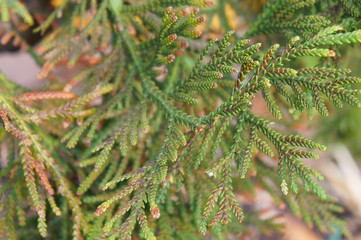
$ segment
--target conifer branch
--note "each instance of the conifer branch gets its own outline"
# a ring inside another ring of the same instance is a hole
[[[275,0],[266,4],[262,12],[241,39],[232,31],[226,32],[221,40],[215,39],[205,42],[199,27],[208,16],[223,8],[200,12],[199,7],[211,7],[215,2],[207,0],[97,1],[92,0],[64,1],[54,4],[36,30],[45,33],[38,50],[45,61],[38,77],[47,78],[60,65],[71,67],[83,62],[87,67],[67,82],[51,81],[49,88],[33,91],[19,87],[1,74],[0,116],[3,126],[0,130],[0,144],[8,153],[5,166],[0,169],[1,203],[0,231],[5,231],[9,239],[15,239],[17,232],[24,231],[16,225],[31,225],[32,221],[25,219],[29,208],[36,212],[38,229],[41,237],[60,238],[53,230],[61,220],[64,238],[83,239],[131,239],[135,237],[147,239],[178,239],[180,234],[198,239],[207,234],[223,239],[228,230],[225,226],[234,219],[241,224],[234,228],[247,234],[248,224],[260,229],[264,227],[277,228],[272,220],[262,221],[255,215],[244,212],[236,197],[236,193],[254,195],[256,186],[268,191],[278,204],[287,203],[293,213],[324,232],[340,229],[345,236],[350,236],[343,220],[336,216],[342,210],[317,183],[324,179],[316,170],[305,165],[301,159],[317,159],[318,155],[313,150],[325,151],[327,147],[299,135],[286,134],[259,113],[256,99],[263,99],[277,124],[288,126],[283,121],[306,112],[311,116],[313,109],[327,117],[332,110],[329,102],[340,108],[344,103],[360,108],[359,89],[353,87],[361,78],[352,75],[350,70],[342,67],[339,58],[347,47],[361,42],[358,3],[347,0],[329,2],[339,3],[336,14],[331,5],[317,5],[311,0]],[[1,20],[7,23],[14,12],[29,25],[36,23],[26,6],[17,1],[0,0]],[[266,166],[259,158],[260,151],[276,160],[277,167]],[[320,61],[318,65],[301,67],[299,63],[306,55]],[[279,42],[268,47],[266,40],[259,44],[250,38],[263,34],[270,42]],[[242,180],[235,185],[237,177]]]

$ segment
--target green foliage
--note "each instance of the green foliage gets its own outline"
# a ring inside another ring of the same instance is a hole
[[[207,233],[217,239],[225,239],[228,233],[249,234],[248,225],[263,231],[278,228],[272,220],[260,220],[257,213],[244,212],[235,194],[253,194],[255,186],[261,186],[279,203],[286,202],[294,214],[302,217],[305,222],[325,232],[333,232],[337,227],[348,237],[346,223],[334,214],[341,211],[317,182],[324,180],[321,174],[304,163],[302,159],[319,157],[313,150],[325,151],[327,147],[294,133],[294,129],[280,130],[290,118],[305,114],[312,115],[316,111],[326,117],[331,110],[329,102],[340,108],[345,103],[360,108],[359,90],[352,87],[361,79],[350,75],[352,71],[341,67],[337,60],[346,46],[361,43],[361,32],[357,24],[359,14],[349,1],[341,1],[342,14],[348,18],[340,19],[331,10],[335,1],[328,1],[329,5],[307,0],[270,0],[242,38],[233,31],[226,32],[222,39],[202,40],[199,27],[205,20],[198,8],[212,7],[213,1],[203,0],[103,1],[85,0],[77,1],[63,0],[48,14],[47,19],[35,30],[45,33],[48,28],[55,27],[42,39],[39,49],[45,62],[38,78],[45,78],[65,59],[69,67],[75,66],[84,55],[93,60],[90,65],[67,82],[52,82],[48,90],[34,92],[18,87],[1,74],[0,113],[3,127],[0,131],[1,151],[6,148],[7,158],[0,172],[3,197],[0,206],[3,212],[0,226],[9,239],[15,239],[19,226],[33,226],[34,220],[25,218],[28,211],[36,211],[38,231],[42,237],[72,239],[131,239],[135,235],[143,239],[199,239]],[[2,21],[8,21],[8,7],[12,8],[30,25],[32,19],[24,7],[16,1],[0,0]],[[271,122],[258,113],[255,101],[261,97],[278,124],[271,128]],[[272,45],[257,43],[257,34],[272,38],[271,33],[283,36],[285,40]],[[298,63],[305,57],[315,57],[319,62],[316,66],[304,67]],[[259,157],[259,150],[277,162],[277,167],[267,166]],[[192,68],[184,65],[187,60],[192,59]],[[73,89],[81,85],[81,93]],[[57,229],[60,221],[61,235]]]
[[[22,3],[18,0],[1,0],[0,3],[0,7],[1,21],[4,22],[9,22],[10,20],[10,11],[13,11],[23,18],[23,19],[26,24],[32,25],[35,23],[34,22],[33,18],[29,12],[26,7],[24,7]]]

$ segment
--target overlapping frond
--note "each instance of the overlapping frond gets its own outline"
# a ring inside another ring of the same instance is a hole
[[[333,231],[338,228],[348,235],[344,222],[334,215],[341,209],[332,202],[318,182],[324,180],[320,173],[303,163],[303,159],[318,159],[317,150],[325,151],[326,147],[296,133],[278,127],[289,125],[283,121],[307,112],[310,116],[316,111],[326,117],[332,109],[330,103],[340,108],[345,103],[360,108],[359,90],[352,87],[361,80],[351,75],[351,71],[339,66],[338,57],[345,45],[354,45],[361,42],[361,33],[356,22],[359,16],[356,3],[342,0],[342,13],[349,17],[342,22],[329,11],[322,15],[313,13],[325,7],[316,5],[313,0],[275,0],[270,2],[243,37],[237,36],[234,31],[227,32],[221,40],[213,39],[204,45],[199,26],[207,19],[198,8],[213,6],[213,1],[203,0],[104,1],[84,0],[78,1],[64,0],[57,3],[53,10],[37,29],[44,33],[52,26],[56,29],[45,36],[39,48],[45,62],[38,78],[51,76],[53,68],[65,63],[69,67],[75,66],[80,60],[86,62],[87,68],[79,72],[66,82],[52,82],[49,89],[30,92],[10,82],[1,73],[0,114],[2,126],[0,133],[1,150],[7,148],[7,161],[0,171],[2,195],[0,226],[9,239],[16,239],[16,225],[27,225],[28,204],[37,214],[37,224],[41,236],[53,237],[51,231],[61,220],[64,238],[83,239],[131,239],[135,236],[146,239],[197,239],[208,233],[220,239],[225,239],[227,226],[241,222],[263,228],[262,224],[274,227],[270,221],[256,220],[243,209],[235,194],[238,182],[253,194],[256,183],[270,193],[277,203],[286,202],[292,211],[310,225],[314,225],[323,231]],[[0,0],[2,21],[9,21],[8,8],[17,13],[30,25],[32,17],[18,1]],[[250,37],[271,34],[281,34],[284,38],[277,44],[258,43]],[[260,116],[255,101],[263,98],[271,116]],[[261,151],[277,163],[275,169],[260,162],[257,158]],[[306,57],[314,57],[317,66],[300,66],[298,61]],[[273,128],[268,118],[272,117],[277,121]],[[69,218],[73,222],[72,229],[68,226]]]

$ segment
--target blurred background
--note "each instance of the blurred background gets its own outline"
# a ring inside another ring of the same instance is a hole
[[[361,110],[346,105],[341,109],[331,108],[330,117],[324,118],[315,113],[311,119],[301,115],[298,120],[290,122],[286,120],[283,124],[287,125],[302,134],[328,146],[328,151],[320,154],[320,159],[308,162],[309,165],[315,168],[325,176],[325,180],[322,184],[329,194],[335,197],[345,209],[341,217],[349,223],[349,228],[353,235],[353,239],[361,239],[361,114]],[[35,76],[40,70],[37,60],[33,57],[37,50],[36,45],[41,39],[41,35],[33,33],[31,28],[24,27],[13,18],[11,23],[5,24],[0,24],[0,71],[15,82],[27,88],[36,89],[46,86],[47,82],[52,81],[51,77],[40,81]],[[207,20],[199,29],[205,32],[201,37],[205,40],[213,38],[221,38],[226,31],[235,30],[237,36],[241,36],[246,32],[249,25],[262,10],[266,0],[216,0],[216,6],[202,11]],[[342,239],[341,234],[326,235],[308,227],[301,221],[292,215],[289,210],[276,205],[268,194],[259,188],[255,199],[251,200],[254,209],[262,212],[262,217],[266,219],[276,216],[279,221],[285,224],[284,235],[273,233],[269,236],[256,236],[251,239],[262,239],[309,240],[324,239],[337,240]],[[340,59],[341,63],[352,70],[354,76],[361,77],[361,48],[359,44],[352,48],[347,48]],[[27,4],[35,19],[41,20],[45,17],[42,13],[50,10],[59,4],[59,0],[46,1],[36,0],[27,0]],[[70,70],[65,64],[59,63],[51,75],[59,81],[67,81],[81,70],[88,66],[85,60]],[[254,110],[263,115],[269,116],[268,110],[264,102],[258,101],[254,104]],[[313,66],[317,64],[313,58],[305,58],[296,63],[302,66]],[[272,44],[272,40],[261,36],[253,40],[261,42],[266,46]],[[17,36],[8,31],[12,27],[17,28],[22,36]],[[250,201],[239,196],[239,201]]]

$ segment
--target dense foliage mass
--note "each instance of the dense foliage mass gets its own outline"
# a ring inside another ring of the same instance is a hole
[[[361,79],[352,76],[349,69],[343,67],[339,59],[345,48],[361,42],[360,18],[361,2],[348,0],[269,0],[255,20],[249,19],[250,27],[243,36],[228,30],[222,39],[199,40],[202,34],[199,25],[215,14],[224,15],[225,3],[241,10],[239,0],[157,0],[143,1],[109,0],[71,0],[53,1],[43,12],[47,17],[39,22],[29,6],[18,0],[0,0],[1,21],[11,23],[1,42],[26,43],[14,22],[32,25],[35,32],[42,33],[43,38],[35,51],[30,44],[27,49],[43,67],[38,77],[51,79],[52,69],[65,62],[70,68],[85,60],[91,65],[66,82],[52,81],[41,91],[31,91],[15,84],[1,74],[0,110],[1,124],[0,135],[2,158],[0,174],[1,180],[1,232],[9,239],[38,239],[39,235],[53,239],[132,239],[132,235],[144,239],[199,239],[205,234],[224,240],[229,233],[248,235],[253,228],[262,231],[279,228],[275,221],[258,219],[257,212],[244,212],[234,192],[253,195],[257,186],[266,189],[278,204],[286,203],[294,214],[301,217],[308,224],[324,232],[342,231],[343,235],[350,236],[345,222],[336,216],[342,210],[318,183],[323,177],[315,170],[304,164],[302,159],[319,157],[313,150],[325,151],[326,147],[281,126],[303,114],[328,116],[331,105],[342,107],[345,103],[357,107],[361,106],[357,96],[360,92],[351,87]],[[258,115],[255,101],[262,97],[278,125],[272,127],[269,116]],[[305,55],[318,58],[316,66],[304,67],[299,62]],[[278,43],[269,46],[265,40]],[[263,35],[265,44],[258,43]],[[270,161],[263,161],[265,154]]]

